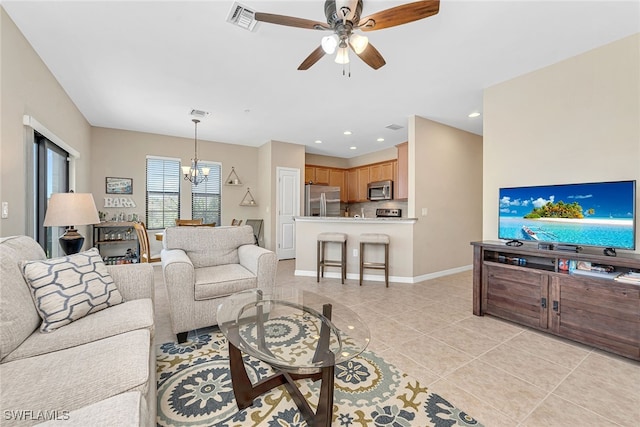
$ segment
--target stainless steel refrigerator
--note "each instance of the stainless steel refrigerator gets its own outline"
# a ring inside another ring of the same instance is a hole
[[[340,187],[333,186],[313,185],[307,184],[305,187],[305,203],[304,216],[315,216],[328,217],[340,216]]]

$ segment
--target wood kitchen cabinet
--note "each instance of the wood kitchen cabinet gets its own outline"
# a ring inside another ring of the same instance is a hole
[[[344,170],[336,169],[329,169],[329,186],[336,186],[340,187],[341,202],[347,202],[348,198],[346,180],[346,174]]]
[[[533,328],[631,358],[640,361],[640,287],[608,278],[566,272],[559,269],[560,259],[582,261],[611,266],[615,272],[623,273],[640,270],[640,256],[633,254],[618,254],[617,258],[586,251],[578,253],[538,249],[534,246],[509,247],[501,242],[474,242],[473,279],[473,314],[478,315],[490,314]]]
[[[394,180],[394,161],[387,162],[375,164],[369,166],[369,182],[373,182],[390,180]]]
[[[310,183],[324,185],[329,185],[329,175],[330,169],[325,167],[320,167],[309,165],[305,165],[305,182],[306,184]]]
[[[348,202],[354,202],[358,200],[358,190],[359,186],[358,179],[358,174],[357,169],[352,169],[347,171],[347,198]]]
[[[315,167],[313,166],[305,166],[305,181],[304,179],[305,184],[309,184],[311,182],[315,182]]]
[[[408,198],[408,142],[397,145],[397,157],[396,172],[397,176],[394,185],[394,199],[405,200]]]
[[[368,183],[372,181],[370,181],[370,171],[368,166],[364,167],[357,168],[358,184],[358,196],[357,201],[367,201]]]

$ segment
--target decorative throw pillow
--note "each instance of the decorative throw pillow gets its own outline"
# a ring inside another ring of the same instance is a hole
[[[22,263],[22,272],[29,285],[37,310],[43,320],[40,328],[42,332],[50,332],[87,315],[121,303],[123,299],[106,268],[97,249],[93,248],[87,251],[59,258],[34,261],[26,261]]]

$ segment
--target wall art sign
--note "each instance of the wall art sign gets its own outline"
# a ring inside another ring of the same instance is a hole
[[[120,208],[131,208],[136,207],[136,205],[132,198],[128,197],[104,197],[104,208],[113,208],[115,207]]]
[[[133,194],[133,189],[132,178],[106,177],[106,194]]]

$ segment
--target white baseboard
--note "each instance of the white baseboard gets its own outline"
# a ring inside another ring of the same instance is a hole
[[[471,270],[474,267],[471,265],[470,265],[450,269],[413,277],[399,276],[389,276],[389,281],[395,283],[407,283],[412,284],[431,279],[437,278]],[[316,277],[316,271],[304,270],[294,270],[294,276],[311,277]],[[373,275],[365,274],[362,280],[369,281],[384,282],[384,275]],[[339,271],[333,271],[329,272],[325,271],[324,278],[340,279],[341,277]],[[359,280],[359,273],[347,273],[347,279]]]

